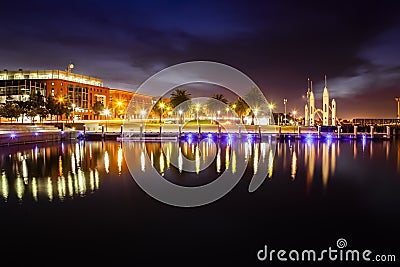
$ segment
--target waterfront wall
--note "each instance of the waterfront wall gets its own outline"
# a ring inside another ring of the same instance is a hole
[[[64,140],[68,140],[77,139],[80,133],[79,131],[53,131],[49,132],[18,132],[6,133],[0,134],[0,147],[15,145],[32,144],[46,142],[59,142]]]

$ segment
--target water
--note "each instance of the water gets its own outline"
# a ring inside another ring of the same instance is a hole
[[[210,264],[217,262],[222,264],[237,263],[248,266],[272,264],[257,261],[256,253],[266,245],[272,249],[324,249],[330,246],[335,248],[338,238],[345,238],[350,249],[369,249],[378,254],[397,254],[400,219],[400,146],[399,140],[383,141],[323,141],[313,140],[286,142],[264,141],[260,143],[249,140],[249,142],[231,143],[196,142],[130,143],[125,145],[117,142],[89,142],[55,143],[26,146],[0,148],[0,225],[1,249],[3,256],[12,255],[12,259],[18,262],[55,257],[71,263],[87,261],[92,264],[112,260],[114,264],[121,263],[146,265],[159,262],[170,265],[197,263]],[[224,173],[233,174],[247,164],[243,178],[230,192],[216,202],[196,208],[182,208],[166,205],[147,195],[136,183],[129,172],[124,156],[129,152],[140,168],[149,168],[145,159],[166,179],[177,184],[192,187],[207,184],[217,179]],[[187,173],[180,162],[177,147],[183,152],[183,156],[193,161],[193,172]],[[249,185],[255,173],[261,184],[253,193],[249,193]],[[274,264],[283,265],[275,259]],[[21,254],[25,257],[14,257]]]

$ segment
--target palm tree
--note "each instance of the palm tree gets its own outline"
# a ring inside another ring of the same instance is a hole
[[[228,104],[228,101],[223,94],[215,94],[211,97],[219,101],[225,103],[223,104]]]
[[[248,115],[249,111],[250,113],[250,108],[248,104],[242,99],[244,98],[238,97],[237,101],[234,102],[232,106],[234,107],[233,109],[238,115],[240,117],[241,123],[244,123],[244,116]]]
[[[176,89],[172,94],[171,92],[170,103],[172,106],[174,108],[183,103],[186,101],[190,100],[191,96],[190,92],[189,94],[186,89]],[[191,105],[186,105],[184,106],[188,107]],[[186,107],[181,107],[184,108]]]
[[[206,105],[210,113],[214,116],[216,115],[217,111],[221,111],[225,110],[225,105],[229,104],[228,103],[228,101],[223,94],[215,94],[207,101]]]

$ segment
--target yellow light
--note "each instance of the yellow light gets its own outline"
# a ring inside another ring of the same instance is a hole
[[[122,101],[118,101],[117,103],[118,107],[121,107],[122,103],[123,105]]]
[[[269,104],[269,109],[272,109],[270,110],[274,109],[275,105],[272,103]]]
[[[59,97],[58,100],[60,103],[63,103],[64,100],[63,97]]]
[[[165,107],[165,103],[164,102],[160,102],[159,105],[159,107],[163,109]]]
[[[105,109],[104,112],[104,113],[107,117],[110,113],[110,110],[109,109]]]

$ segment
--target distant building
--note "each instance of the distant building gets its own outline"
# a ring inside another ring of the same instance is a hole
[[[110,93],[110,100],[108,105],[111,110],[112,108],[112,113],[114,118],[124,118],[128,107],[131,102],[130,108],[132,109],[129,113],[131,117],[130,119],[142,119],[142,116],[144,116],[143,111],[147,109],[147,107],[153,104],[153,97],[149,95],[140,94],[130,91],[123,90],[119,89],[113,88],[109,89]]]
[[[97,100],[104,105],[104,109],[108,109],[112,118],[123,118],[130,101],[136,101],[139,108],[141,103],[152,103],[152,97],[134,93],[129,91],[118,89],[111,89],[103,85],[102,79],[76,74],[71,72],[73,65],[71,64],[65,71],[59,70],[26,70],[10,71],[6,70],[0,71],[0,104],[4,104],[8,101],[27,101],[31,92],[40,92],[46,99],[51,95],[58,100],[68,98],[72,108],[74,108],[75,119],[90,120],[96,119],[92,107]],[[141,113],[139,110],[137,116]],[[101,116],[99,118],[106,118]]]
[[[323,91],[323,104],[321,109],[315,107],[315,98],[314,93],[312,87],[312,80],[311,83],[308,79],[307,99],[307,103],[305,106],[305,113],[304,122],[305,126],[316,126],[316,121],[315,116],[317,115],[322,122],[322,126],[336,126],[337,122],[337,118],[336,111],[337,113],[336,102],[334,98],[329,106],[329,94],[327,84],[327,79],[325,74],[325,85]]]

